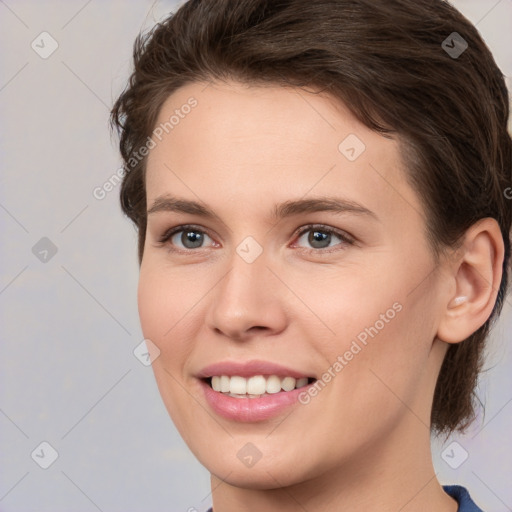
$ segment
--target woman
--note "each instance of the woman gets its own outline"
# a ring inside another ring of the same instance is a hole
[[[132,78],[112,110],[126,172],[121,193],[122,208],[138,227],[140,272],[138,301],[141,326],[152,355],[154,372],[165,406],[186,443],[210,473],[214,512],[324,510],[469,512],[480,510],[461,486],[442,486],[437,479],[431,461],[430,436],[462,430],[474,419],[473,393],[491,323],[499,314],[506,292],[510,250],[511,207],[505,192],[510,185],[512,141],[507,133],[508,101],[504,78],[475,28],[453,8],[442,0],[290,0],[188,1],[176,13],[136,40]]]

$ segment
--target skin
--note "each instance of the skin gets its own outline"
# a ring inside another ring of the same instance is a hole
[[[231,82],[186,85],[167,98],[156,125],[165,121],[193,95],[199,104],[149,151],[146,180],[148,209],[164,194],[206,205],[216,217],[162,210],[149,215],[137,300],[143,333],[161,350],[152,367],[167,410],[190,450],[211,473],[214,512],[363,510],[368,511],[457,511],[457,503],[444,492],[435,476],[430,453],[430,411],[436,379],[449,343],[460,342],[482,325],[491,313],[501,276],[503,245],[497,222],[485,218],[467,231],[462,247],[436,262],[425,237],[425,215],[417,193],[407,184],[398,141],[384,138],[359,123],[343,105],[327,96],[275,86],[253,87]],[[240,423],[216,415],[205,400],[196,375],[205,366],[215,362],[259,359],[279,363],[319,379],[365,328],[372,326],[396,302],[403,308],[307,405],[298,404],[266,422]],[[279,220],[271,216],[274,205],[287,201],[333,196],[361,204],[375,215],[326,211],[299,213]],[[297,230],[316,223],[347,233],[355,242],[351,245],[333,235],[328,248],[313,247]],[[202,248],[185,248],[180,233],[164,244],[158,242],[167,229],[190,223],[207,234]],[[354,162],[349,161],[337,148],[348,134],[356,134],[367,148]],[[248,235],[254,238],[264,251],[253,263],[247,263],[235,250]],[[263,455],[251,469],[242,464],[236,453],[250,441]],[[462,295],[468,299],[458,306],[453,300]]]

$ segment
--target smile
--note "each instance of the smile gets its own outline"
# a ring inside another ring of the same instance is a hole
[[[295,389],[301,388],[311,383],[314,379],[306,377],[296,378],[289,376],[281,377],[277,375],[271,375],[267,376],[261,375],[257,375],[247,378],[240,376],[234,376],[222,375],[220,376],[213,376],[209,379],[209,383],[213,390],[234,398],[249,398],[253,399],[271,395],[282,392],[289,392]]]
[[[199,371],[196,375],[207,406],[214,413],[226,419],[237,422],[260,422],[275,417],[291,407],[301,407],[299,396],[318,380],[309,372],[283,366],[274,362],[258,360],[249,361],[225,361],[212,364]]]

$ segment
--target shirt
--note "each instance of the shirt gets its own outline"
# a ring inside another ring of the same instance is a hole
[[[444,491],[459,503],[458,512],[483,512],[474,502],[471,498],[469,493],[464,487],[457,485],[452,485],[448,486],[443,486]]]
[[[473,501],[470,496],[469,492],[463,487],[458,485],[451,485],[447,486],[443,486],[444,491],[458,502],[458,512],[483,512]],[[207,512],[213,512],[213,508],[209,508]]]

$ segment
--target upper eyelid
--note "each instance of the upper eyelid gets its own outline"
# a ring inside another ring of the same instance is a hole
[[[169,241],[171,237],[180,232],[188,230],[201,232],[213,239],[214,238],[211,234],[209,230],[203,227],[197,225],[191,224],[185,224],[181,225],[177,225],[164,231],[164,233],[158,237],[160,241],[164,240]]]
[[[344,230],[323,224],[306,224],[294,230],[294,234],[301,234],[307,231],[314,229],[318,229],[319,231],[323,231],[336,233],[341,235],[345,234]],[[163,235],[170,234],[174,234],[187,229],[200,231],[205,233],[210,236],[210,232],[208,229],[198,225],[192,224],[183,224],[175,226],[164,231]],[[350,235],[346,234],[348,238],[348,236]]]
[[[311,224],[309,225],[305,225],[295,231],[296,235],[301,235],[305,232],[313,230],[323,231],[335,234],[339,236],[352,239],[350,235],[343,230],[326,225],[322,224]]]
[[[354,244],[355,240],[353,236],[341,229],[326,225],[324,224],[315,223],[304,225],[294,230],[292,236],[296,239],[307,232],[315,229],[333,234],[337,236],[346,243],[350,243]],[[195,230],[203,233],[210,237],[213,241],[215,237],[213,237],[208,229],[198,225],[192,224],[181,224],[168,229],[159,237],[160,243],[167,243],[176,234],[188,230]],[[201,247],[193,250],[201,249]]]
[[[343,230],[327,226],[317,224],[303,227],[298,230],[294,238],[296,240],[300,237],[309,231],[317,230],[320,231],[324,231],[328,233],[333,234],[340,239],[341,243],[335,245],[342,245],[357,246],[357,239],[345,231]],[[319,249],[311,248],[301,247],[302,250],[309,252],[313,252],[319,255],[323,253],[329,253],[331,248],[323,248]],[[293,243],[296,244],[296,241]]]

